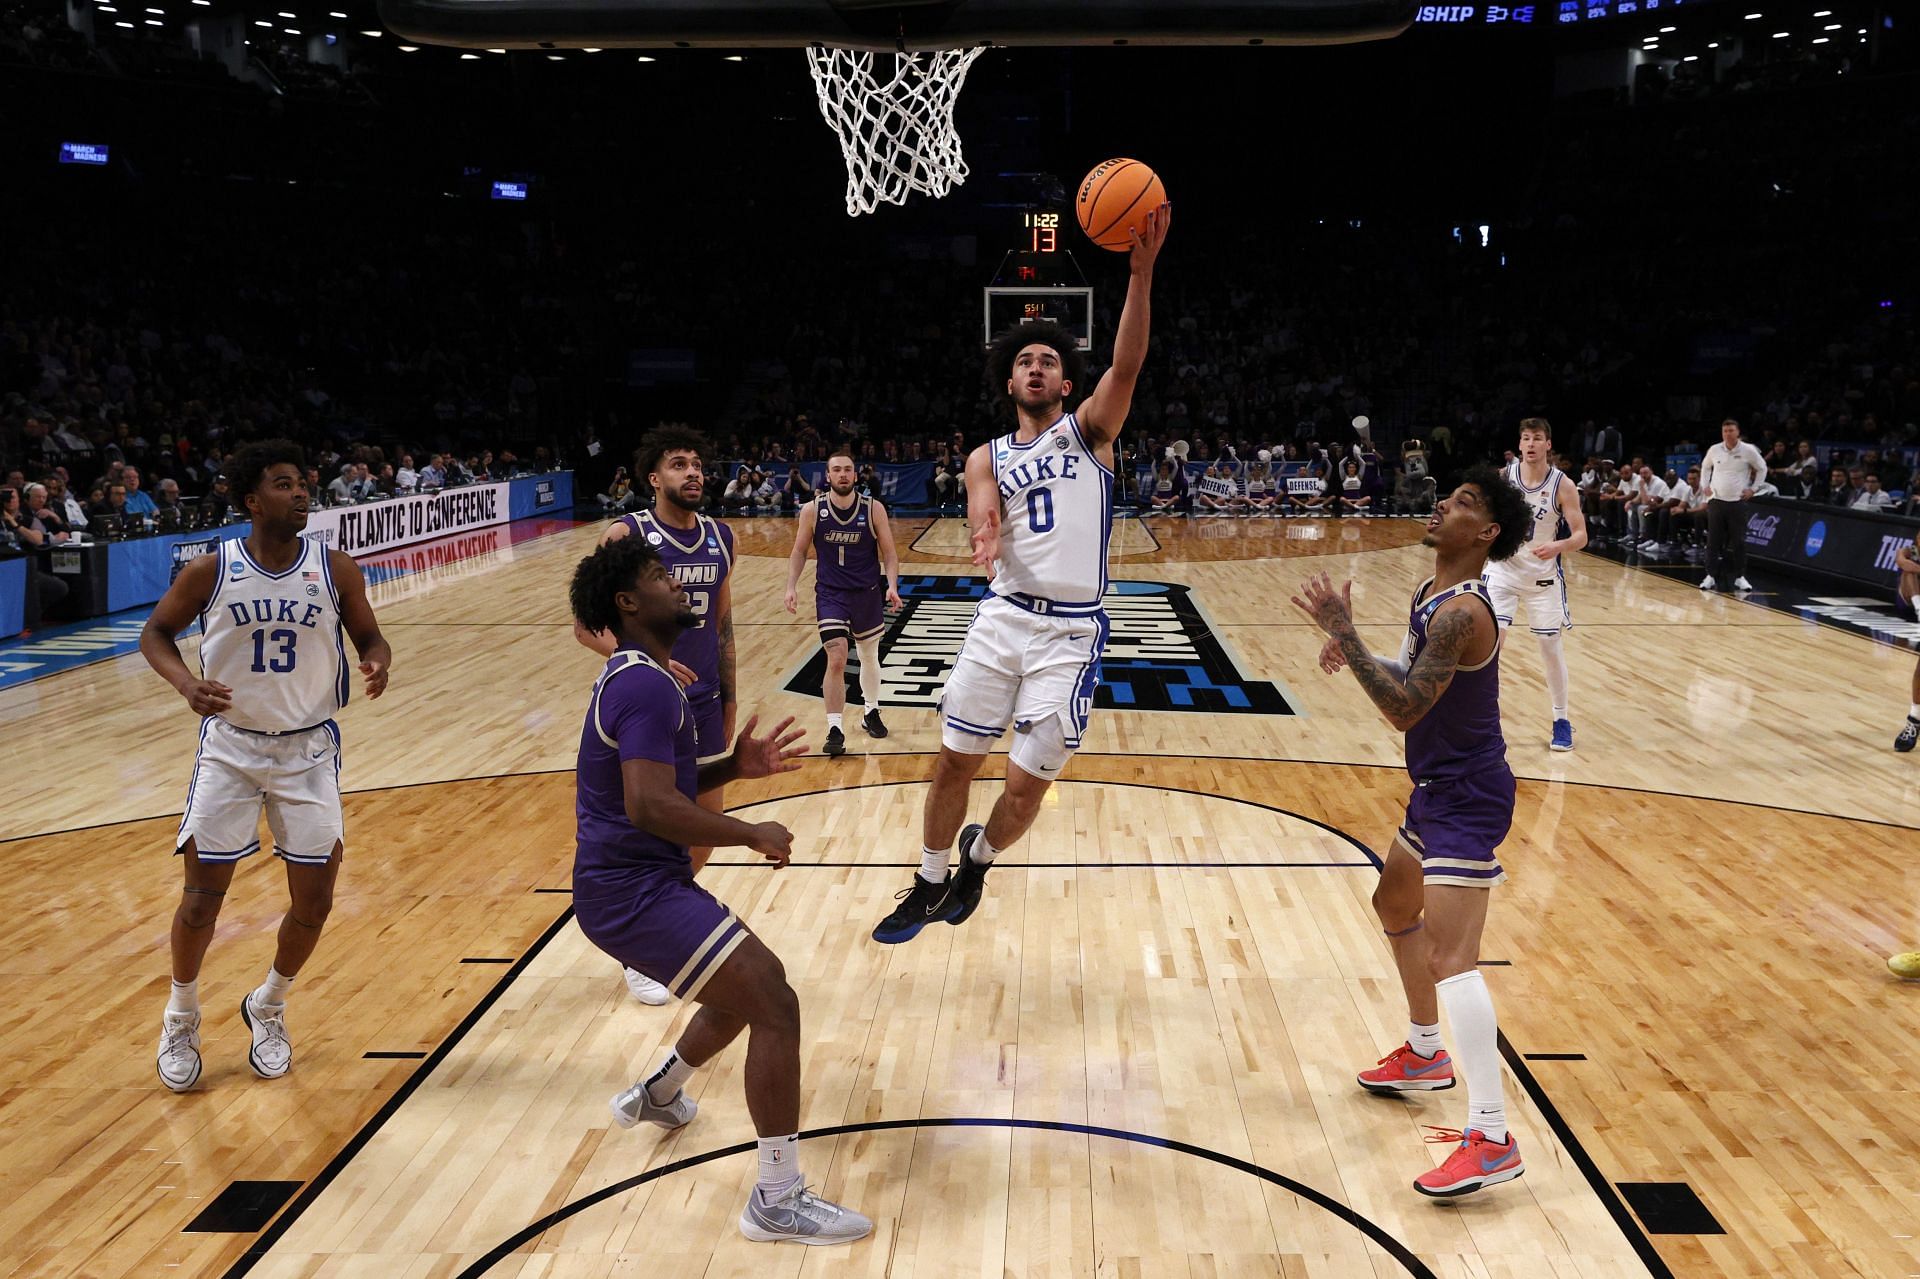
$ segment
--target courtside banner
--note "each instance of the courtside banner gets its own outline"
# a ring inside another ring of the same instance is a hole
[[[312,510],[303,535],[355,556],[508,521],[510,485],[505,482],[457,487],[427,494],[418,494],[355,506]]]

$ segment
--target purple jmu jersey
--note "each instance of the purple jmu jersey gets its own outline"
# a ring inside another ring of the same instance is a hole
[[[1450,684],[1425,715],[1406,733],[1406,764],[1409,774],[1419,783],[1465,776],[1493,763],[1505,763],[1505,748],[1498,702],[1499,683],[1498,670],[1499,645],[1497,639],[1493,653],[1478,667],[1459,666]],[[1418,588],[1411,606],[1408,636],[1401,655],[1409,670],[1424,649],[1432,616],[1446,601],[1469,595],[1493,612],[1485,583],[1476,577],[1426,598],[1432,584],[1431,577]]]
[[[636,828],[626,814],[622,761],[638,758],[674,767],[678,790],[691,801],[697,796],[697,772],[694,718],[678,682],[644,653],[634,648],[620,648],[612,655],[594,687],[583,727],[577,761],[576,787],[577,841],[575,877],[591,884],[596,876],[616,878],[635,867],[690,867],[687,848]]]
[[[817,563],[816,581],[820,588],[841,593],[874,589],[882,580],[878,545],[871,521],[871,500],[857,494],[852,505],[846,512],[836,508],[828,494],[822,493],[816,501],[816,518],[813,542]]]
[[[696,672],[697,680],[687,691],[689,698],[696,701],[719,693],[718,637],[715,622],[720,590],[731,571],[734,554],[734,537],[729,525],[698,515],[695,529],[681,530],[657,520],[651,510],[622,516],[632,535],[641,537],[658,552],[674,581],[685,589],[699,624],[682,633],[674,645],[671,657]]]

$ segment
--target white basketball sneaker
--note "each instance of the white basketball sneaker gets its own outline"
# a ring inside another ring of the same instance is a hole
[[[633,968],[625,968],[624,973],[627,986],[631,994],[637,1001],[650,1006],[663,1006],[670,1002],[671,994],[665,986]]]
[[[285,1005],[256,1005],[251,992],[242,1000],[242,1016],[251,1033],[251,1044],[248,1057],[250,1066],[259,1077],[269,1079],[284,1076],[291,1065],[292,1051],[284,1021]]]
[[[653,1104],[647,1090],[645,1081],[641,1081],[614,1097],[609,1104],[616,1124],[623,1129],[632,1128],[643,1120],[669,1130],[683,1126],[697,1115],[697,1104],[685,1094],[684,1089],[677,1091],[673,1099],[664,1105]]]
[[[797,1182],[788,1190],[769,1203],[758,1186],[753,1190],[739,1220],[740,1231],[749,1240],[760,1242],[790,1241],[808,1245],[834,1245],[854,1242],[871,1234],[873,1222],[860,1213],[815,1196],[801,1183]]]
[[[201,1020],[199,1012],[179,1013],[169,1011],[163,1014],[163,1028],[157,1052],[157,1071],[163,1083],[173,1092],[184,1092],[194,1087],[202,1072],[199,1029]]]

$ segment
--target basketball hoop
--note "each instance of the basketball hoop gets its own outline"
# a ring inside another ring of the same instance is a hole
[[[902,205],[914,191],[939,199],[965,181],[968,171],[952,115],[966,75],[982,48],[889,53],[811,44],[806,50],[821,112],[838,137],[847,168],[846,205],[849,217],[874,212],[882,202]]]

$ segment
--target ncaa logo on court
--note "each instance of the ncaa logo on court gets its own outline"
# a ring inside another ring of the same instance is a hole
[[[1810,558],[1816,556],[1823,547],[1826,534],[1826,526],[1824,521],[1817,520],[1810,526],[1805,543],[1805,554]]]
[[[1111,626],[1092,705],[1097,708],[1219,714],[1289,715],[1297,713],[1275,684],[1245,677],[1184,584],[1141,581],[1112,581],[1103,602]],[[890,622],[882,639],[883,699],[887,706],[936,706],[979,603],[989,591],[984,578],[904,575],[899,582],[904,608]],[[822,694],[826,655],[817,649],[784,684],[784,690],[818,698]],[[858,699],[857,655],[847,674],[851,696]]]

